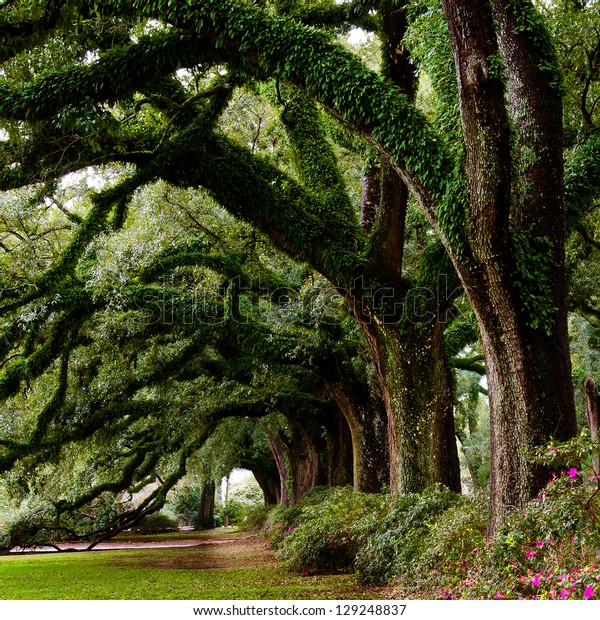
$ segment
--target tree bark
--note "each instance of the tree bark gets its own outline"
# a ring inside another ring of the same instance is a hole
[[[591,377],[587,377],[584,382],[583,385],[586,397],[586,417],[590,433],[591,439],[595,441],[598,439],[599,415],[598,397],[595,380]],[[593,467],[596,474],[600,473],[600,455],[594,453],[593,458]]]
[[[213,529],[215,526],[214,522],[215,500],[215,494],[216,486],[214,481],[209,480],[203,482],[197,521],[195,525],[195,529]]]
[[[492,534],[508,513],[520,508],[548,480],[546,471],[527,462],[526,451],[552,437],[565,440],[576,432],[567,335],[564,268],[564,224],[562,170],[562,141],[560,96],[540,70],[540,57],[526,35],[517,35],[515,11],[524,7],[498,0],[491,3],[473,3],[466,0],[443,0],[456,66],[465,152],[464,164],[467,182],[466,219],[462,248],[451,248],[453,260],[478,319],[485,357],[490,400],[491,468],[490,531]],[[515,255],[514,234],[523,232],[529,240],[548,239],[552,251],[532,288],[544,281],[550,293],[545,301],[554,310],[545,325],[524,300],[531,291],[525,290]],[[509,76],[506,91],[497,64],[500,53]],[[511,150],[511,123],[515,127],[517,152]],[[525,186],[531,189],[526,197],[522,191]],[[507,110],[505,94],[510,102]]]
[[[444,352],[443,335],[445,324],[437,319],[426,323],[410,324],[400,331],[394,325],[362,324],[369,341],[382,388],[387,413],[390,479],[391,491],[402,493],[419,492],[434,483],[440,483],[457,492],[461,490],[459,461],[454,426],[453,393],[450,372]]]
[[[337,411],[336,414],[329,419],[323,421],[325,426],[326,440],[327,470],[327,479],[326,483],[328,487],[340,486],[344,486],[353,484],[353,441],[349,426],[341,411]]]
[[[269,446],[274,457],[279,475],[279,483],[278,502],[285,506],[289,505],[290,501],[288,486],[289,475],[286,467],[285,450],[285,446],[277,434],[270,430],[265,429],[265,432]]]
[[[389,486],[389,459],[386,414],[385,406],[379,394],[375,393],[374,387],[342,376],[336,373],[336,376],[325,378],[328,390],[338,405],[350,430],[352,445],[352,468],[353,474],[351,482],[356,492],[380,492],[384,487]]]

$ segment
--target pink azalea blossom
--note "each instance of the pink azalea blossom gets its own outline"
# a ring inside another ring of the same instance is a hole
[[[566,589],[562,589],[560,593],[560,598],[563,599],[567,599],[568,597],[568,592]]]
[[[583,595],[585,599],[589,599],[594,596],[595,592],[595,586],[593,585],[589,585],[585,590]]]
[[[498,592],[495,596],[495,599],[503,599],[503,595],[502,592]]]
[[[540,575],[538,574],[536,574],[529,582],[530,585],[536,586],[540,586]]]
[[[537,552],[535,551],[527,550],[525,556],[526,554],[526,558],[531,558],[536,556],[537,554]]]
[[[569,477],[572,479],[576,478],[577,474],[577,468],[573,467],[569,469]]]
[[[540,540],[535,542],[536,547],[540,548],[544,545],[544,541]]]

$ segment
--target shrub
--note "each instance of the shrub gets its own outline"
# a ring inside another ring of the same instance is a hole
[[[428,546],[425,542],[432,522],[442,513],[462,501],[462,496],[438,486],[427,488],[422,494],[415,493],[397,497],[391,510],[372,537],[368,539],[357,555],[355,566],[362,581],[371,584],[382,584],[389,583],[397,577],[411,571],[411,562]]]
[[[407,571],[409,578],[401,581],[410,583],[411,587],[426,591],[432,598],[450,589],[466,578],[475,557],[486,552],[487,545],[488,509],[489,497],[481,495],[474,497],[463,497],[460,502],[442,513],[430,523],[426,537],[419,553],[413,558]]]
[[[259,531],[263,529],[270,514],[274,507],[271,505],[257,505],[248,507],[245,513],[245,518],[241,526],[244,530],[252,530]]]
[[[600,532],[597,519],[597,511],[589,502],[591,495],[589,487],[571,467],[571,471],[554,477],[537,499],[529,503],[523,511],[512,516],[488,544],[485,553],[475,559],[467,577],[457,587],[449,591],[449,596],[464,598],[579,599],[597,597],[600,574],[597,564],[597,552],[600,545]]]
[[[322,573],[343,571],[352,569],[358,551],[368,538],[379,528],[382,519],[389,509],[389,500],[388,496],[362,493],[353,493],[351,488],[335,488],[320,494],[321,501],[313,504],[315,495],[306,499],[309,504],[302,509],[295,523],[282,532],[282,556],[290,569],[311,573]]]
[[[561,472],[552,474],[552,478],[536,499],[528,503],[522,511],[512,515],[485,548],[485,552],[473,558],[466,577],[446,592],[448,597],[463,598],[581,599],[598,597],[600,573],[597,562],[600,539],[599,510],[597,504],[599,481],[591,466],[591,455],[597,452],[599,445],[583,435],[562,444],[551,443],[539,451],[536,459],[538,463],[553,466],[565,466]]]
[[[155,534],[173,532],[178,530],[178,523],[163,513],[158,512],[149,515],[143,518],[136,528],[136,532],[146,535],[149,534]]]
[[[286,536],[299,525],[303,512],[307,507],[320,504],[327,496],[330,490],[324,487],[313,487],[297,504],[290,506],[286,506],[279,504],[272,509],[267,516],[263,528],[262,534],[272,549],[280,549]]]

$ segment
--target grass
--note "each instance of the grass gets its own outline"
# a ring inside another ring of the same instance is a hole
[[[123,550],[106,550],[83,553],[54,553],[0,556],[0,598],[4,600],[42,599],[47,600],[89,599],[132,600],[194,600],[333,599],[382,598],[381,591],[358,586],[351,575],[305,576],[283,570],[276,560],[265,551],[260,541],[248,539],[246,534],[230,532],[219,537],[195,533],[195,538],[203,538],[204,544],[193,547],[167,548],[143,548]]]

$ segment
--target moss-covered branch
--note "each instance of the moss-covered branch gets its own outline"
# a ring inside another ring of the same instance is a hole
[[[69,67],[59,72],[40,76],[31,82],[18,87],[6,81],[0,84],[0,117],[31,121],[51,118],[66,106],[76,106],[87,101],[113,101],[131,94],[159,76],[169,74],[182,67],[192,67],[204,61],[218,62],[222,55],[217,52],[212,43],[193,34],[170,30],[142,37],[138,42],[114,48],[102,54],[96,62]]]

